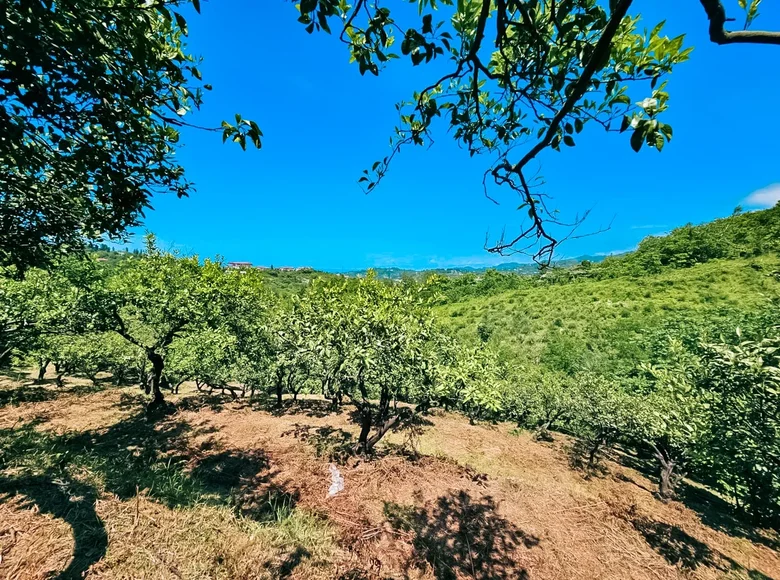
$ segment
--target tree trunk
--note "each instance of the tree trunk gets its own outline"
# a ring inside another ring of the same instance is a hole
[[[360,407],[361,415],[361,430],[359,436],[358,441],[354,447],[353,451],[364,455],[369,452],[368,445],[369,434],[373,423],[373,410],[368,400],[363,400],[363,401]]]
[[[374,447],[389,430],[398,423],[400,417],[399,415],[395,415],[385,421],[366,442],[365,447],[367,453],[371,453]]]
[[[44,380],[47,369],[50,362],[49,360],[40,360],[40,362],[37,378],[37,382],[41,382]]]
[[[152,410],[164,404],[164,397],[161,388],[162,375],[164,368],[164,362],[162,356],[153,350],[149,349],[147,352],[148,359],[152,366],[151,375],[151,390],[153,397],[153,399],[149,406],[149,410]]]
[[[283,372],[277,371],[276,381],[275,388],[276,386],[277,406],[282,408],[283,400]]]
[[[535,440],[551,442],[555,440],[550,433],[550,428],[553,421],[550,418],[539,426],[535,435]]]
[[[601,448],[606,442],[604,436],[600,436],[596,438],[596,439],[590,450],[588,463],[588,467],[592,469],[596,466],[597,456],[598,452]]]
[[[659,493],[662,498],[667,499],[673,498],[675,495],[674,484],[672,480],[674,472],[675,463],[672,460],[661,464],[660,476]]]
[[[13,350],[13,347],[8,347],[4,350],[0,352],[0,366],[4,365],[7,361],[7,360],[10,356]]]
[[[671,455],[651,442],[653,453],[659,464],[659,496],[664,499],[671,499],[675,497],[675,469],[678,463],[670,456]]]
[[[148,360],[144,359],[141,365],[137,368],[138,374],[138,380],[140,388],[148,393],[147,385],[148,383],[148,377],[146,369],[146,364]]]

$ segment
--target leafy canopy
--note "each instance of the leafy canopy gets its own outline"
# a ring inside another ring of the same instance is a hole
[[[409,15],[400,7],[390,8],[375,0],[300,0],[300,21],[309,33],[319,30],[329,33],[337,21],[340,35],[361,73],[377,75],[394,59],[406,58],[415,66],[448,59],[443,75],[438,65],[427,86],[414,93],[409,101],[397,104],[401,120],[391,141],[392,153],[379,161],[359,179],[370,192],[383,178],[395,154],[407,144],[430,145],[431,128],[441,118],[456,141],[473,155],[488,154],[494,160],[485,173],[485,181],[508,188],[520,196],[520,207],[529,218],[515,235],[497,240],[488,250],[496,252],[530,251],[536,259],[549,260],[558,241],[548,229],[549,224],[566,225],[547,206],[541,178],[529,175],[529,165],[543,150],[575,147],[579,135],[589,124],[630,134],[630,146],[636,151],[648,146],[659,151],[673,138],[673,128],[661,120],[669,100],[664,79],[675,67],[689,58],[692,49],[684,47],[684,36],[669,37],[663,33],[664,21],[644,30],[639,17],[628,12],[640,3],[629,0],[462,0],[412,0],[419,10],[414,22],[401,24]],[[726,12],[719,0],[701,0],[714,43],[725,44],[741,42],[780,44],[780,33],[725,30]],[[746,15],[745,28],[757,18],[760,0],[738,0]]]
[[[131,0],[40,0],[22,2],[10,0],[0,12],[0,119],[0,256],[0,266],[14,264],[20,269],[49,263],[53,256],[83,248],[84,239],[117,236],[138,222],[153,195],[170,191],[182,197],[193,191],[174,155],[186,114],[202,105],[204,90],[209,90],[198,68],[200,60],[186,51],[187,20],[178,11],[180,2],[138,2]],[[261,132],[255,123],[236,116],[236,124],[222,123],[223,139],[230,139],[245,147],[248,140],[259,148]]]

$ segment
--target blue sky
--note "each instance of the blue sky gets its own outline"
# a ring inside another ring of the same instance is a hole
[[[500,261],[483,251],[486,234],[511,233],[518,223],[517,200],[505,192],[496,206],[483,196],[481,180],[488,159],[470,158],[441,131],[432,149],[405,149],[380,188],[365,196],[356,183],[361,171],[388,152],[388,139],[397,120],[394,104],[426,84],[434,71],[397,62],[377,78],[360,76],[356,66],[348,64],[348,51],[334,36],[308,35],[296,21],[297,11],[289,0],[235,0],[202,2],[202,14],[189,16],[190,52],[204,56],[203,79],[214,86],[203,109],[187,120],[212,127],[237,112],[258,122],[265,134],[263,150],[252,151],[221,143],[219,135],[193,130],[184,131],[179,158],[198,190],[188,199],[157,196],[142,228],[155,232],[164,246],[191,253],[265,265],[308,265],[331,271],[388,266],[423,268],[453,265],[486,265]],[[674,126],[675,138],[660,154],[651,149],[634,154],[626,138],[589,126],[574,149],[543,154],[541,162],[552,204],[567,217],[592,207],[585,231],[611,223],[609,231],[564,244],[560,257],[615,252],[633,248],[642,238],[688,222],[701,222],[729,214],[748,198],[752,207],[771,205],[780,195],[780,168],[777,164],[780,82],[775,63],[780,54],[776,47],[711,45],[707,37],[707,20],[698,1],[636,0],[649,27],[666,18],[668,35],[686,33],[695,53],[669,78],[670,108],[665,121]],[[767,1],[756,26],[780,30],[780,5]],[[727,3],[736,16],[736,0]]]

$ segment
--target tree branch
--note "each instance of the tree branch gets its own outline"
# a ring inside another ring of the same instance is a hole
[[[513,167],[513,171],[518,172],[551,143],[565,117],[569,114],[588,89],[593,76],[603,64],[610,52],[612,41],[633,0],[622,0],[619,1],[602,33],[586,66],[576,83],[571,93],[553,119],[543,138]]]
[[[762,31],[727,31],[724,26],[728,20],[726,16],[726,11],[720,0],[700,0],[701,3],[710,21],[709,32],[711,41],[717,44],[721,45],[742,43],[743,44],[759,44],[780,45],[780,32]]]

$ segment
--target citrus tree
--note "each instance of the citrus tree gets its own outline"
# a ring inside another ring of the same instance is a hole
[[[640,404],[636,406],[636,414],[631,434],[638,445],[647,445],[658,463],[659,473],[659,495],[664,499],[675,497],[675,486],[683,476],[688,465],[697,458],[703,439],[711,427],[709,411],[698,384],[701,368],[700,360],[687,350],[679,339],[670,336],[663,361],[655,364],[645,364],[640,367],[649,375],[652,385],[651,392],[643,396]]]
[[[429,313],[427,291],[416,285],[394,285],[382,282],[371,273],[365,278],[313,282],[300,297],[298,328],[306,329],[307,341],[290,340],[291,353],[298,352],[312,361],[309,367],[315,374],[325,395],[331,397],[337,405],[346,396],[358,408],[360,432],[354,451],[369,454],[378,441],[401,420],[398,403],[429,400],[428,388],[431,382],[432,347],[438,332]]]
[[[717,486],[734,498],[739,508],[752,515],[757,522],[777,526],[780,522],[780,339],[774,336],[760,341],[744,341],[737,345],[717,344],[707,345],[703,359],[705,367],[701,384],[711,413],[710,428],[701,449],[707,470]]]
[[[114,331],[144,352],[150,364],[150,390],[153,395],[152,408],[160,405],[164,399],[161,389],[167,352],[175,339],[189,330],[201,328],[218,320],[223,305],[224,271],[220,263],[208,261],[201,265],[197,257],[186,258],[159,251],[154,238],[151,234],[147,239],[146,253],[136,259],[123,261],[108,277],[98,291],[102,309],[104,329]]]
[[[595,467],[604,451],[610,449],[614,443],[628,434],[637,415],[636,410],[638,399],[630,395],[616,382],[608,378],[590,373],[577,374],[573,395],[571,426],[573,430],[586,444],[587,463],[589,468]]]

